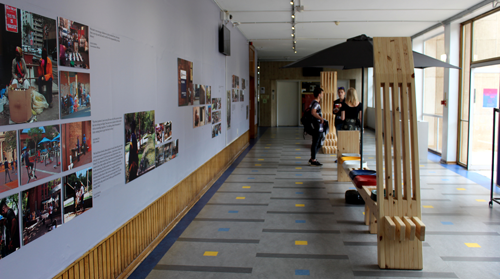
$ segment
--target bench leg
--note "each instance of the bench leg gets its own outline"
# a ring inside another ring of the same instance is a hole
[[[365,225],[368,225],[366,226],[370,225],[370,216],[371,214],[368,206],[366,204],[365,206],[365,216],[364,214],[365,221]]]
[[[370,214],[370,219],[369,230],[371,234],[377,234],[377,222],[376,217],[372,214]]]

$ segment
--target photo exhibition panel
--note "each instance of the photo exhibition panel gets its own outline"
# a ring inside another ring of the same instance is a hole
[[[91,0],[80,2],[57,0],[0,0],[0,241],[0,278],[52,278],[237,139],[249,130],[246,108],[249,104],[249,74],[248,41],[238,29],[229,24],[231,51],[229,57],[219,52],[219,31],[224,24],[220,17],[220,8],[211,0],[177,1],[173,0],[133,1],[125,4],[117,0]],[[233,87],[233,77],[239,81]]]

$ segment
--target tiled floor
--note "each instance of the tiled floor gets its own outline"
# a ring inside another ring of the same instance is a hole
[[[500,205],[488,208],[489,190],[460,174],[461,170],[457,170],[430,160],[421,164],[422,221],[426,224],[427,236],[423,246],[424,260],[424,269],[420,271],[380,270],[377,265],[376,235],[371,235],[363,222],[364,206],[345,205],[344,194],[353,184],[336,182],[336,170],[335,157],[319,154],[319,160],[325,165],[321,168],[308,166],[310,138],[302,139],[300,128],[268,128],[260,138],[221,178],[205,196],[136,270],[130,278],[291,278],[295,277],[328,278],[500,278]],[[370,168],[375,169],[374,135],[367,131],[365,135],[365,152]]]

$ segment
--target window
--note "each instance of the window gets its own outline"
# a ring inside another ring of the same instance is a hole
[[[423,100],[423,119],[429,123],[429,135],[428,148],[439,153],[442,151],[442,146],[443,108],[440,101],[444,99],[444,68],[436,68],[435,67],[424,69],[423,89],[424,87]],[[440,60],[446,60],[445,49],[444,34],[439,35],[429,39],[424,42],[424,54]]]
[[[476,62],[477,61],[500,57],[500,12],[497,12],[481,18],[473,22],[473,54],[472,61]]]

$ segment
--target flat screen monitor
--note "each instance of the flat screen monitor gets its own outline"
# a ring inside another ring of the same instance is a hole
[[[219,35],[219,52],[227,56],[230,56],[231,52],[230,32],[230,31],[227,27],[223,25],[220,30]]]

